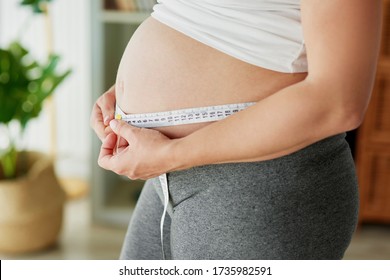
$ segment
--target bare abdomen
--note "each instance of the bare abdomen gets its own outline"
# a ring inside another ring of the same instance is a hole
[[[223,53],[199,42],[165,25],[150,17],[142,23],[130,40],[123,55],[118,71],[116,85],[116,94],[118,104],[125,113],[143,113],[167,111],[177,109],[226,104],[258,101],[276,92],[280,89],[304,79],[305,74],[290,74],[275,72],[246,63]],[[159,128],[159,130],[171,137],[182,137],[208,124],[208,123]]]

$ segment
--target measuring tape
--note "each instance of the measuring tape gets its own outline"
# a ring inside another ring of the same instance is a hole
[[[161,112],[141,114],[126,114],[116,105],[116,118],[121,119],[132,125],[139,127],[147,128],[171,126],[188,124],[215,121],[221,120],[250,106],[255,104],[255,102],[250,102],[246,103],[230,104],[213,106],[193,108]]]
[[[246,103],[230,104],[213,106],[192,108],[186,109],[144,114],[125,114],[117,105],[115,117],[116,119],[125,121],[131,125],[144,128],[151,128],[180,125],[216,121],[221,120],[250,106],[254,105],[256,102],[250,102]],[[164,208],[160,224],[160,233],[163,259],[165,259],[163,236],[163,227],[169,201],[169,188],[167,174],[163,174],[158,177],[161,185],[164,197]]]

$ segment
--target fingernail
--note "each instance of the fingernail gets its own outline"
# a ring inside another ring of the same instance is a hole
[[[105,116],[104,119],[104,124],[107,124],[107,122],[109,118],[109,116]]]
[[[114,129],[117,127],[118,123],[118,121],[114,119],[110,121],[110,126],[113,130]]]

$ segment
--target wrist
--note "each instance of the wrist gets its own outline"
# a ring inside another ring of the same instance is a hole
[[[170,140],[170,144],[167,146],[166,155],[167,162],[169,163],[168,170],[169,171],[176,171],[190,168],[196,165],[191,160],[190,152],[189,154],[188,150],[186,153],[184,138],[176,138],[178,139],[174,139]]]

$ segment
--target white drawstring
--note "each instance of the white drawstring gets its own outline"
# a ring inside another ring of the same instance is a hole
[[[159,176],[159,181],[160,181],[164,197],[164,208],[160,223],[160,234],[161,238],[162,254],[164,261],[165,259],[164,245],[163,236],[163,230],[165,218],[169,201],[168,182],[166,173],[163,174]]]

